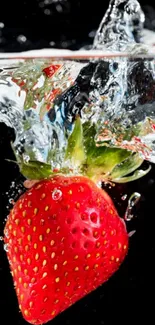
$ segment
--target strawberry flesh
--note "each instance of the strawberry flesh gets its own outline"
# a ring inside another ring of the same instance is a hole
[[[52,319],[61,312],[109,279],[110,276],[117,270],[127,254],[128,246],[128,236],[124,222],[120,219],[111,199],[106,192],[96,186],[90,179],[81,176],[75,177],[56,176],[48,180],[43,180],[36,184],[19,198],[12,210],[7,220],[4,232],[5,235],[4,240],[7,245],[7,254],[21,311],[25,319],[32,324],[42,324]]]

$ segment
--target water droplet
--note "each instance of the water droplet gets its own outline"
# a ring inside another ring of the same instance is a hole
[[[7,253],[8,251],[8,244],[4,244],[4,249]]]
[[[121,200],[125,201],[127,197],[127,194],[124,194],[121,198]]]
[[[136,230],[133,230],[129,232],[128,235],[130,237],[132,237],[136,232]]]
[[[27,40],[26,36],[22,35],[20,35],[17,37],[17,41],[22,44],[23,42],[24,44]]]
[[[91,30],[93,31],[89,32],[88,36],[91,38],[94,38],[96,33],[96,31],[95,30]]]
[[[4,23],[2,22],[0,22],[0,27],[1,29],[4,28]]]
[[[61,190],[60,190],[56,188],[55,188],[52,193],[52,199],[55,200],[59,200],[61,198],[62,194]]]
[[[102,188],[102,181],[100,181],[97,183],[97,187]]]
[[[50,41],[49,44],[49,45],[53,47],[54,45],[55,47],[55,42],[54,41]]]
[[[27,163],[29,162],[30,158],[29,156],[24,154],[23,157],[24,162]]]
[[[45,15],[50,15],[51,13],[52,12],[48,9],[45,9],[44,12]]]
[[[62,43],[62,47],[65,48],[67,48],[68,44],[68,42],[67,41],[63,41]]]
[[[12,205],[16,204],[15,203],[14,199],[10,198],[9,201],[10,204]]]
[[[59,4],[55,6],[57,7],[56,8],[57,12],[61,13],[63,10],[62,6]]]
[[[133,217],[134,216],[132,212],[133,207],[137,204],[141,197],[141,194],[137,192],[134,192],[131,196],[128,201],[128,205],[126,210],[124,218],[126,221],[130,221]]]
[[[15,186],[15,182],[13,181],[12,180],[10,188],[14,188]]]
[[[5,235],[7,239],[9,237],[8,230],[5,230]],[[3,237],[1,237],[2,239],[3,241]]]

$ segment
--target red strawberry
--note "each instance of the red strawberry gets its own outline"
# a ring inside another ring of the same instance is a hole
[[[56,65],[52,65],[47,67],[43,69],[43,71],[46,75],[49,79],[50,78],[59,70],[62,65],[58,64]]]
[[[95,185],[90,179],[81,176],[75,177],[56,176],[48,180],[43,180],[36,184],[24,194],[20,198],[14,206],[8,218],[5,228],[5,236],[4,240],[7,245],[7,253],[11,269],[21,311],[25,319],[32,324],[39,324],[44,323],[52,319],[61,312],[109,279],[110,276],[117,270],[124,259],[127,252],[128,244],[128,237],[124,222],[120,219],[111,199],[106,193]]]

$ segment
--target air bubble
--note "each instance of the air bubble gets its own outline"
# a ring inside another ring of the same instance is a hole
[[[4,244],[4,249],[7,253],[8,251],[8,244]]]
[[[30,157],[28,155],[24,154],[23,157],[24,162],[27,163],[30,161]]]
[[[27,40],[26,36],[22,35],[20,35],[17,37],[17,41],[22,44],[26,42]]]
[[[127,197],[127,194],[124,194],[121,198],[121,200],[125,201]]]
[[[60,199],[62,197],[62,193],[61,190],[57,189],[54,189],[52,193],[52,199],[56,201]]]
[[[96,33],[96,31],[95,30],[91,30],[93,31],[89,32],[88,36],[91,38],[94,38]]]
[[[15,203],[15,201],[11,198],[10,197],[9,202],[10,204],[14,205]]]
[[[8,238],[9,238],[9,235],[8,230],[5,230],[5,237]],[[0,238],[1,238],[1,237],[0,236]],[[2,238],[3,238],[3,237],[2,236]]]
[[[51,13],[52,12],[48,9],[45,9],[44,12],[45,15],[50,15]]]
[[[57,7],[56,8],[57,12],[61,13],[63,10],[62,6],[59,4],[55,6]]]
[[[4,23],[2,22],[0,22],[0,29],[4,28]]]
[[[53,47],[54,45],[55,47],[55,42],[54,41],[50,41],[49,44],[49,45]]]

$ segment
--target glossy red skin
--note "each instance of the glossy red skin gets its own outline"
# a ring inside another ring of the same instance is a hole
[[[55,65],[52,65],[44,69],[43,70],[43,71],[49,79],[50,78],[58,71],[59,68],[60,70],[61,65],[57,65],[59,64]]]
[[[50,180],[44,180],[36,184],[24,194],[21,197],[14,206],[8,218],[5,228],[5,242],[7,245],[7,254],[10,264],[20,307],[24,318],[29,322],[33,324],[40,324],[48,321],[106,281],[117,270],[124,259],[128,249],[128,236],[124,222],[120,219],[116,210],[110,198],[105,191],[99,188],[90,180],[84,177],[71,177],[57,176]]]

